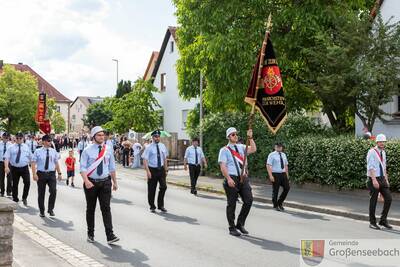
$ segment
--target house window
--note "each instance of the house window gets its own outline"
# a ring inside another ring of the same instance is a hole
[[[72,114],[72,122],[74,122],[75,124],[76,117],[75,113],[73,116]]]
[[[60,108],[61,110],[60,106],[57,105],[56,107],[56,111],[59,112],[60,112]]]
[[[187,118],[189,111],[190,110],[182,110],[182,129],[186,129]]]
[[[160,77],[160,83],[161,81],[160,87],[160,91],[162,92],[166,91],[166,73],[162,73]]]
[[[174,51],[174,43],[172,40],[170,43],[170,53],[173,53]]]

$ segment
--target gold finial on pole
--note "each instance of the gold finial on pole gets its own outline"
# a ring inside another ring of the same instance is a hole
[[[266,31],[269,32],[271,31],[273,23],[272,25],[272,14],[270,13],[268,17],[268,19],[266,23]]]

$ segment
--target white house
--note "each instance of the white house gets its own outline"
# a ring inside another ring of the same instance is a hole
[[[199,99],[192,99],[189,101],[185,101],[179,96],[178,87],[178,81],[176,69],[176,63],[179,58],[179,54],[176,36],[176,27],[168,27],[159,53],[153,52],[144,76],[147,79],[153,78],[153,83],[160,91],[154,95],[161,106],[162,118],[162,125],[163,129],[169,132],[178,134],[178,139],[190,139],[186,131],[186,121],[188,113],[199,103]]]
[[[373,134],[383,133],[391,138],[400,138],[400,100],[399,96],[393,96],[393,101],[382,106],[383,111],[391,115],[385,116],[386,123],[380,120],[376,121],[373,128]],[[400,0],[377,0],[375,8],[371,12],[371,16],[375,16],[378,9],[380,9],[381,14],[384,21],[386,21],[393,17],[391,23],[396,22],[400,20]],[[355,128],[357,137],[363,135],[363,125],[360,119],[356,116]]]
[[[78,96],[72,103],[70,109],[71,118],[70,123],[70,129],[71,133],[80,134],[82,134],[88,131],[87,127],[84,126],[84,124],[83,120],[86,114],[88,107],[92,104],[103,101],[103,98],[99,97]]]

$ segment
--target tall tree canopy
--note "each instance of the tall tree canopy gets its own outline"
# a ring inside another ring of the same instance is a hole
[[[30,73],[18,71],[11,65],[5,65],[3,68],[3,72],[0,76],[0,114],[1,128],[11,133],[14,133],[18,131],[33,131],[37,129],[37,126],[35,122],[34,117],[36,111],[38,94],[37,81]]]
[[[97,125],[103,125],[112,120],[112,115],[111,104],[113,100],[113,99],[109,98],[105,98],[102,102],[98,102],[91,105],[89,107],[87,110],[84,120],[84,125],[89,127],[90,128],[91,128]]]
[[[159,126],[160,118],[159,113],[156,109],[160,107],[156,99],[154,98],[153,93],[159,90],[149,81],[146,81],[142,79],[137,79],[134,84],[131,91],[120,98],[113,98],[110,104],[112,112],[112,120],[106,123],[105,127],[110,130],[120,133],[124,133],[129,131],[129,129],[133,129],[138,132],[147,132]]]
[[[327,0],[262,0],[244,1],[238,0],[216,1],[174,0],[177,10],[177,15],[180,26],[177,33],[179,42],[180,56],[177,66],[180,94],[185,98],[191,98],[199,95],[199,76],[200,70],[206,79],[206,87],[204,91],[204,103],[211,112],[227,110],[245,110],[243,99],[250,79],[251,71],[253,66],[264,35],[266,17],[272,12],[273,22],[272,38],[283,77],[289,111],[306,109],[311,110],[322,106],[324,112],[335,115],[329,117],[333,126],[339,128],[345,128],[347,123],[345,118],[349,113],[349,104],[354,98],[347,88],[343,93],[346,105],[335,105],[339,101],[338,97],[331,98],[334,93],[321,93],[320,88],[324,86],[316,77],[327,75],[322,67],[314,62],[315,51],[324,49],[326,44],[342,48],[338,30],[346,26],[346,20],[351,21],[361,17],[360,14],[367,13],[374,4],[374,0],[357,0],[353,1]],[[334,90],[341,90],[348,85],[344,85]]]
[[[120,98],[126,94],[132,91],[132,85],[130,80],[126,81],[122,80],[118,83],[118,89],[117,87],[116,96],[118,98]]]

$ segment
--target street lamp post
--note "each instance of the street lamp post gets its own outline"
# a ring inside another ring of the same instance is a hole
[[[112,59],[112,61],[116,62],[116,72],[117,86],[117,90],[118,88],[119,79],[118,74],[119,70],[118,69],[119,65],[118,67],[119,62],[118,59]]]
[[[200,115],[199,113],[200,117],[200,131],[199,135],[200,142],[200,146],[203,146],[203,132],[202,128],[203,114],[203,77],[201,71],[200,72]]]

